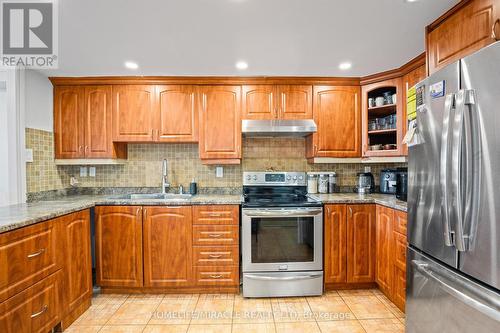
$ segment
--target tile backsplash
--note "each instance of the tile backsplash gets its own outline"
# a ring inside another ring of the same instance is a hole
[[[267,170],[284,171],[336,171],[340,186],[356,186],[356,173],[362,171],[366,164],[308,164],[305,158],[305,140],[301,138],[243,138],[243,156],[242,165],[224,166],[224,178],[215,178],[215,166],[203,165],[199,159],[197,144],[128,144],[128,161],[122,165],[114,165],[96,166],[96,177],[80,177],[79,166],[55,166],[54,161],[54,154],[53,133],[41,130],[26,128],[26,147],[33,149],[33,162],[27,163],[27,192],[31,193],[70,188],[70,177],[75,176],[79,182],[78,187],[160,187],[162,162],[165,157],[168,161],[169,173],[169,181],[174,188],[180,184],[187,186],[194,177],[200,188],[213,187],[242,187],[242,171],[263,171]],[[370,164],[373,173],[376,177],[382,168],[403,166],[403,164]]]

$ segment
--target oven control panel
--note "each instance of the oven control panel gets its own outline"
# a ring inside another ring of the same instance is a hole
[[[306,176],[306,172],[243,172],[243,185],[248,186],[307,186]]]

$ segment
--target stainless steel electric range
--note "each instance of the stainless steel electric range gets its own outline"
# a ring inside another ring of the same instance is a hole
[[[306,174],[299,172],[244,172],[243,184],[244,202],[242,206],[242,249],[243,297],[299,296],[322,295],[323,288],[323,211],[321,202],[307,196]]]

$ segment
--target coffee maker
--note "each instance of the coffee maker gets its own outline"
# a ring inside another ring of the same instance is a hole
[[[366,194],[373,193],[375,190],[375,186],[374,177],[372,173],[371,172],[371,168],[369,167],[365,167],[365,171],[357,174],[358,178],[358,184],[356,188],[357,193],[362,194]]]

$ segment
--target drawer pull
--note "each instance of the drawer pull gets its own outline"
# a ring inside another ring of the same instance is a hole
[[[44,247],[43,249],[42,249],[37,252],[27,255],[27,258],[33,258],[38,256],[44,253],[45,251]]]
[[[217,274],[219,275],[210,275],[210,278],[217,279],[219,279],[223,277],[221,274]]]
[[[222,236],[222,234],[209,234],[209,237],[216,238],[218,238]]]
[[[209,254],[209,257],[212,258],[220,258],[223,256],[221,254],[217,255],[213,254]]]
[[[220,213],[208,213],[207,215],[211,217],[220,217],[223,215]]]
[[[44,305],[40,311],[35,313],[31,314],[31,318],[33,318],[37,317],[41,315],[48,310],[48,306],[46,305]]]

